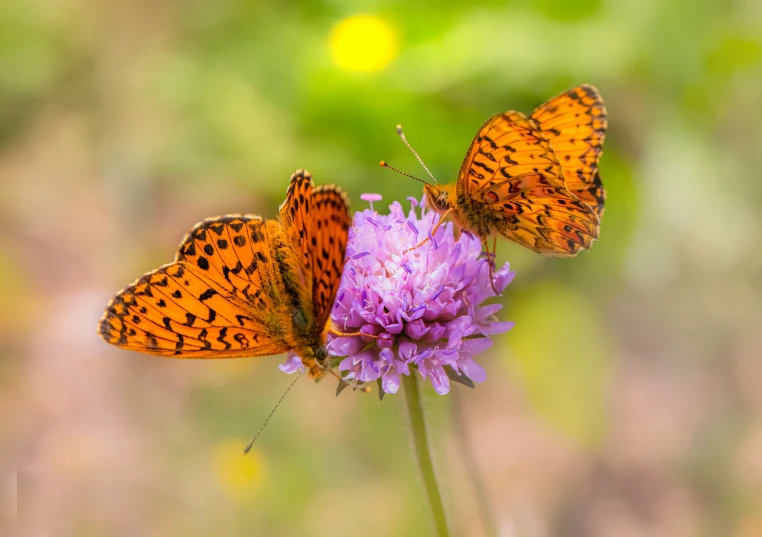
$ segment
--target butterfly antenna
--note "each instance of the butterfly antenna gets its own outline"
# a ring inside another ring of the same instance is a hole
[[[404,133],[400,124],[396,125],[396,131],[398,135],[408,148],[414,155],[430,177],[431,177],[435,184],[439,183],[425,164],[422,159],[419,155],[414,149],[408,141]]]
[[[399,174],[413,179],[428,185],[432,185],[429,182],[401,171],[388,165],[385,161],[380,161],[380,166],[391,170]]]
[[[248,453],[251,449],[254,443],[265,427],[279,406],[291,389],[299,379],[305,368],[301,368],[299,372],[291,383],[277,402],[274,407],[261,426],[254,436],[244,449],[243,452],[244,455]]]

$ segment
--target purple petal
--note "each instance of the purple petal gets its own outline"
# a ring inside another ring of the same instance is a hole
[[[406,362],[414,358],[417,353],[417,345],[409,341],[402,341],[399,346],[399,354],[400,358]]]
[[[382,356],[384,351],[389,351],[393,347],[394,343],[394,337],[390,334],[386,332],[383,332],[378,335],[377,342],[378,347],[382,348]]]
[[[337,356],[348,356],[353,355],[360,351],[364,347],[364,343],[360,337],[351,336],[353,337],[338,337],[330,341],[326,347],[330,354]]]
[[[430,328],[425,325],[421,320],[416,320],[406,325],[404,332],[410,339],[415,340],[420,340],[426,334],[430,331]]]
[[[515,326],[515,322],[508,321],[502,322],[492,321],[487,327],[483,327],[481,331],[486,335],[497,334],[506,332],[510,330]]]
[[[432,301],[437,299],[443,291],[445,287],[443,286],[445,285],[441,285],[435,293],[430,299]]]
[[[401,333],[404,328],[404,323],[398,322],[394,323],[387,324],[385,328],[388,333],[394,335]]]
[[[487,376],[483,367],[470,358],[462,358],[459,362],[460,368],[465,375],[475,382],[481,383],[485,381]]]
[[[430,369],[429,374],[430,381],[436,392],[440,395],[446,395],[450,390],[450,382],[443,368],[441,366]]]
[[[432,234],[430,230],[428,233],[428,237],[432,243],[435,250],[438,249],[438,244],[436,240]]]
[[[474,338],[463,340],[463,348],[471,354],[478,354],[486,350],[492,346],[494,342],[488,338],[484,337],[480,337],[478,338]]]
[[[400,382],[399,375],[393,367],[382,377],[382,387],[384,391],[389,394],[396,394],[400,386]]]
[[[458,331],[454,331],[449,334],[447,349],[455,349],[460,348],[461,344],[463,340],[462,337],[462,333]]]
[[[278,368],[283,372],[288,374],[292,374],[302,369],[303,364],[299,356],[292,352],[290,352],[287,357],[287,361],[284,363],[279,365]]]

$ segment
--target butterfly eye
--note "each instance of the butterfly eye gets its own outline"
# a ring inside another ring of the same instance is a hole
[[[450,205],[448,200],[447,193],[443,191],[437,196],[436,201],[437,209],[442,211],[449,209],[449,205]]]

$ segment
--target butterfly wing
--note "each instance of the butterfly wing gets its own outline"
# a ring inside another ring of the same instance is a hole
[[[312,201],[312,195],[314,187],[311,174],[305,170],[297,170],[291,177],[285,200],[279,207],[280,220],[285,231],[285,235],[298,257],[301,267],[300,274],[301,284],[310,297],[312,290],[312,278],[313,262],[311,253],[312,249],[308,236],[311,223]]]
[[[457,195],[469,196],[474,192],[494,183],[530,173],[542,173],[553,185],[564,186],[562,169],[550,145],[543,135],[522,112],[511,111],[503,114],[498,114],[488,119],[479,130],[470,147],[462,164],[457,183]]]
[[[271,355],[288,350],[286,326],[282,321],[284,311],[282,285],[268,245],[282,234],[279,223],[254,216],[231,215],[206,220],[198,224],[182,241],[174,262],[148,273],[121,291],[110,301],[98,326],[98,333],[107,342],[125,349],[178,358],[222,358]]]
[[[589,206],[579,200],[565,188],[557,186],[543,174],[533,172],[487,185],[474,193],[473,198],[483,204],[493,216],[493,227],[502,235],[536,252],[552,256],[574,256],[581,250],[590,248],[594,240],[598,238],[599,226],[598,218]]]
[[[590,247],[598,235],[598,218],[591,209],[566,188],[562,168],[550,144],[535,123],[518,111],[493,116],[481,128],[468,151],[458,178],[458,219],[483,236],[496,232],[538,253],[554,256],[570,256]]]
[[[580,200],[590,205],[599,216],[603,214],[606,194],[599,173],[598,166],[607,127],[606,109],[601,96],[595,87],[588,85],[582,85],[553,98],[536,109],[531,116],[537,123],[550,143],[562,166],[567,188],[573,192]]]
[[[313,273],[313,302],[317,321],[320,326],[325,326],[334,303],[342,275],[351,218],[349,214],[349,204],[346,194],[336,185],[321,185],[314,190],[312,196],[313,211],[311,215],[312,223],[308,237],[312,251],[313,265],[315,269]]]
[[[340,283],[347,241],[348,231],[351,221],[349,214],[348,201],[341,189],[333,185],[324,185],[314,188],[310,173],[299,169],[292,177],[286,199],[280,209],[281,219],[287,236],[291,238],[294,245],[294,250],[300,252],[306,278],[305,287],[310,293],[315,322],[321,333],[327,321]]]

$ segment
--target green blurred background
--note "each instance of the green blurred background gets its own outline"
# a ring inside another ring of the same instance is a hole
[[[336,399],[333,380],[314,385],[303,378],[287,398],[247,459],[238,454],[290,381],[275,368],[281,358],[203,362],[163,360],[112,349],[96,337],[95,324],[112,293],[144,272],[170,260],[181,237],[197,220],[224,212],[253,212],[273,217],[294,169],[308,168],[318,183],[337,182],[350,193],[355,208],[364,208],[360,193],[376,190],[388,201],[421,195],[420,184],[377,167],[381,159],[416,175],[423,172],[393,131],[398,122],[439,180],[454,180],[469,142],[485,118],[510,108],[528,112],[548,98],[581,82],[597,85],[607,103],[610,125],[600,169],[609,197],[599,242],[575,259],[545,259],[503,240],[497,254],[518,272],[506,294],[501,318],[518,324],[481,358],[490,378],[475,391],[457,388],[467,431],[502,536],[682,537],[762,535],[762,182],[762,7],[756,0],[430,2],[391,0],[313,2],[165,0],[7,0],[0,4],[0,387],[0,455],[3,525],[22,524],[49,536],[420,536],[432,530],[410,447],[400,397],[345,393]],[[454,399],[427,391],[435,454],[455,535],[486,535],[449,416]]]

